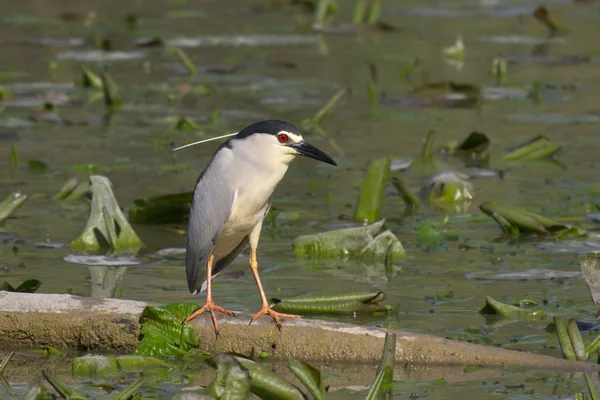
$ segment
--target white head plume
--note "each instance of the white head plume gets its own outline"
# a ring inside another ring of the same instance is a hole
[[[227,134],[216,137],[210,138],[180,146],[176,148],[172,149],[172,151],[176,151],[189,147],[196,145],[224,138],[236,135],[238,132],[235,133]]]

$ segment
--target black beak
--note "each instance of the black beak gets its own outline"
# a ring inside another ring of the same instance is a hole
[[[302,141],[297,143],[290,145],[290,147],[294,148],[300,155],[312,158],[326,163],[337,167],[337,163],[328,155],[322,151],[305,141]]]

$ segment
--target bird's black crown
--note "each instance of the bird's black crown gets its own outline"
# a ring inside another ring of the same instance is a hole
[[[250,125],[242,130],[235,136],[232,138],[238,139],[242,139],[247,137],[256,133],[276,135],[280,132],[284,131],[296,134],[301,135],[300,131],[295,126],[290,123],[280,120],[265,120]]]

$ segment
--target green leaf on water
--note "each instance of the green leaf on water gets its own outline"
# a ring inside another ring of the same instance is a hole
[[[92,195],[92,201],[90,215],[87,223],[83,231],[78,238],[71,242],[70,246],[76,250],[85,251],[97,251],[103,248],[111,249],[118,253],[125,253],[136,252],[144,245],[141,241],[123,214],[114,196],[110,182],[106,177],[100,176],[90,176],[90,188]],[[113,222],[107,224],[107,221]]]
[[[12,351],[8,353],[0,363],[0,375],[2,375],[11,359],[12,359],[15,353],[16,352]]]
[[[480,210],[487,215],[493,218],[501,227],[507,233],[518,234],[519,232],[528,233],[535,233],[546,234],[553,232],[562,231],[568,229],[566,225],[559,223],[548,218],[528,211],[523,209],[491,202],[487,202],[480,205]]]
[[[427,199],[431,202],[447,202],[451,203],[468,202],[472,200],[474,196],[473,186],[469,181],[469,177],[465,174],[457,172],[442,172],[426,180],[420,189],[419,196],[424,199]]]
[[[371,385],[365,400],[374,400],[379,399],[382,394],[383,394],[392,390],[393,376],[396,352],[396,334],[386,333],[382,358],[378,366],[375,379]]]
[[[560,347],[563,353],[563,358],[570,360],[576,360],[576,355],[564,320],[554,316],[553,320]]]
[[[78,182],[77,178],[73,177],[66,182],[63,186],[52,198],[54,200],[62,200],[66,198],[74,189],[76,187]]]
[[[354,228],[341,229],[297,237],[292,244],[296,256],[310,258],[344,258],[350,255],[358,255],[382,230],[385,221],[381,220],[373,224]]]
[[[129,220],[134,223],[158,224],[171,223],[179,223],[184,221],[190,210],[193,192],[184,192],[180,193],[150,197],[135,200],[136,208],[129,210]]]
[[[585,347],[586,359],[590,357],[592,354],[596,354],[600,348],[600,334],[595,337],[596,338]]]
[[[134,400],[141,397],[141,393],[136,394],[135,392],[141,387],[144,382],[144,377],[141,377],[132,383],[120,393],[115,397],[115,400]]]
[[[79,85],[86,87],[97,89],[103,89],[103,83],[102,78],[89,69],[82,66],[82,77],[80,81],[76,82]]]
[[[358,256],[358,257],[362,262],[371,264],[384,262],[388,264],[398,261],[406,257],[406,252],[402,244],[399,240],[390,230],[386,230],[377,235],[373,240],[362,249]]]
[[[271,299],[271,303],[274,303],[273,310],[286,313],[297,313],[301,314],[312,313],[334,314],[339,313],[371,312],[378,311],[385,311],[386,307],[381,302],[385,301],[386,296],[384,292],[359,292],[355,293],[347,293],[332,295],[314,295],[284,299],[279,299],[275,298]]]
[[[28,164],[29,168],[30,171],[36,174],[42,174],[48,171],[48,165],[45,163],[39,160],[29,160]]]
[[[104,72],[100,75],[102,82],[102,86],[104,98],[104,102],[106,107],[109,111],[117,111],[123,104],[123,100],[119,97],[118,92],[118,88],[116,84],[108,74]]]
[[[266,366],[257,363],[244,357],[233,356],[242,366],[248,370],[251,378],[251,389],[252,393],[264,400],[304,400],[306,397],[298,388],[289,382]]]
[[[248,399],[250,395],[252,382],[249,371],[244,367],[240,363],[235,357],[227,354],[221,354],[213,359],[217,366],[217,371],[216,376],[207,388],[207,393],[217,399],[240,400],[244,400]]]
[[[290,357],[289,362],[289,367],[293,374],[300,380],[313,396],[315,400],[325,400],[326,395],[321,378],[321,374],[319,370],[302,361],[294,359],[294,357]]]
[[[599,396],[595,386],[592,381],[591,378],[587,372],[584,372],[584,375],[587,386],[590,393],[590,396],[592,400],[600,400],[600,396]]]
[[[32,279],[22,282],[16,289],[6,281],[0,283],[0,291],[16,292],[23,293],[34,293],[38,290],[41,285],[40,281],[35,279]]]
[[[582,337],[581,332],[580,332],[575,319],[572,318],[567,321],[567,329],[570,340],[577,360],[583,361],[587,360],[587,355],[585,349],[585,344]]]
[[[67,400],[87,400],[87,397],[79,393],[65,384],[61,379],[54,375],[46,371],[42,371],[42,373],[45,378],[50,384],[59,394],[62,397]]]
[[[320,25],[325,24],[338,12],[340,7],[338,0],[317,0],[317,6],[315,12],[314,23]]]
[[[417,228],[417,241],[422,248],[427,249],[436,249],[440,246],[441,234],[435,226],[429,222],[426,222]]]
[[[349,92],[347,88],[340,88],[330,99],[315,115],[312,119],[312,123],[317,125],[321,123],[325,118],[333,109],[338,102]]]
[[[142,330],[141,328],[142,339],[133,355],[142,355],[162,358],[170,356],[180,356],[184,355],[199,345],[197,334],[189,323],[184,322],[186,318],[194,312],[199,309],[198,305],[190,303],[178,303],[166,305],[161,307],[147,306],[142,313]]]
[[[485,368],[483,365],[468,365],[463,368],[463,373],[470,373],[478,371]]]
[[[175,128],[176,130],[183,131],[183,132],[190,131],[195,131],[200,130],[198,126],[191,118],[187,117],[181,117],[176,121]]]
[[[18,167],[19,161],[19,155],[14,144],[11,144],[10,149],[11,161],[11,165],[13,169],[16,169]]]
[[[179,48],[172,47],[168,49],[168,51],[174,53],[180,62],[186,69],[191,76],[194,77],[197,75],[197,69],[195,65],[186,52]]]
[[[544,6],[540,6],[534,11],[533,15],[538,21],[548,28],[550,36],[554,36],[558,34],[563,34],[569,31],[567,28],[559,24],[552,18],[548,9]]]
[[[580,224],[576,224],[563,231],[558,232],[552,239],[556,241],[557,240],[566,240],[583,239],[589,237],[587,232]]]
[[[118,366],[120,371],[133,372],[142,372],[147,370],[165,367],[168,367],[168,364],[161,360],[157,358],[148,356],[134,355],[125,355],[114,358]]]
[[[35,349],[30,351],[33,353],[41,354],[43,355],[50,359],[64,354],[64,351],[62,351],[53,347],[47,346],[43,346],[39,349]]]
[[[372,223],[380,219],[385,190],[385,187],[389,180],[391,162],[389,158],[379,158],[369,162],[365,175],[365,178],[358,198],[353,220],[366,223]]]
[[[377,374],[383,371],[383,380],[380,392],[388,392],[391,390],[391,386],[393,382],[393,376],[396,354],[396,334],[386,333],[384,343],[384,347],[382,357],[377,369]]]
[[[519,307],[500,302],[488,296],[486,299],[486,304],[479,312],[479,314],[512,319],[532,319],[541,318],[547,316],[546,311],[538,307]]]
[[[31,279],[25,281],[18,286],[15,290],[16,292],[25,293],[34,293],[41,287],[41,283],[39,280],[35,279]]]
[[[453,154],[459,156],[467,156],[471,157],[474,155],[480,155],[486,152],[489,148],[491,142],[490,141],[486,134],[476,131],[474,131],[458,145],[453,150]]]
[[[376,400],[379,398],[384,382],[385,370],[382,370],[377,373],[375,380],[372,383],[366,397],[365,396],[365,400]]]
[[[48,390],[46,386],[41,383],[41,377],[42,376],[38,375],[35,380],[33,384],[29,387],[27,391],[21,400],[49,400],[53,398],[48,394]]]
[[[435,131],[433,131],[429,131],[424,143],[420,157],[413,162],[410,166],[409,171],[416,174],[428,176],[431,176],[441,172],[446,169],[445,163],[438,157],[433,154],[433,147],[435,139]]]
[[[91,377],[105,377],[115,375],[119,370],[117,362],[114,358],[105,356],[88,354],[84,356],[75,358],[72,367],[72,372],[75,377],[80,380],[84,380]]]
[[[1,86],[0,87],[0,101],[14,98],[14,94],[7,89]]]
[[[509,150],[507,154],[502,158],[506,161],[528,161],[545,159],[551,157],[561,149],[562,146],[552,143],[549,139],[544,136],[538,136]]]
[[[391,180],[392,183],[402,198],[407,207],[418,208],[420,207],[421,203],[417,196],[415,196],[408,186],[404,181],[404,180],[394,176]]]

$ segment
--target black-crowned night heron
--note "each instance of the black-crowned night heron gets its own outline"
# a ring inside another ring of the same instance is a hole
[[[336,162],[331,157],[305,141],[297,128],[289,123],[277,120],[267,120],[250,125],[236,134],[220,146],[199,176],[194,191],[186,238],[186,273],[189,290],[193,294],[207,290],[206,304],[188,317],[187,322],[206,311],[210,312],[217,338],[219,334],[215,311],[233,316],[231,311],[216,306],[212,298],[211,280],[226,268],[248,244],[251,251],[249,264],[261,297],[262,309],[252,318],[251,323],[263,315],[269,315],[281,330],[280,318],[299,318],[300,316],[281,313],[272,310],[267,300],[260,280],[256,253],[263,221],[270,208],[272,194],[284,176],[291,161],[299,155],[306,156],[336,166]]]

